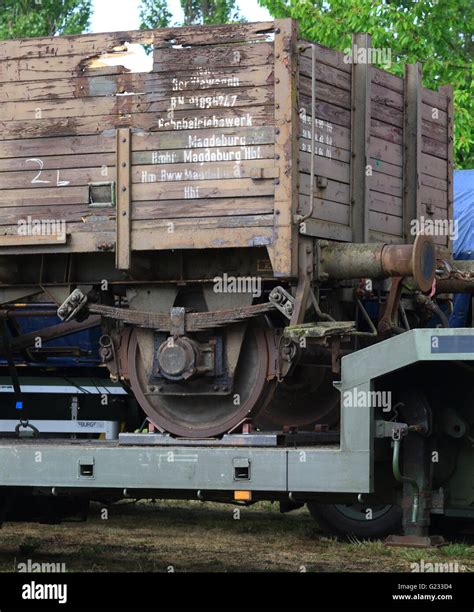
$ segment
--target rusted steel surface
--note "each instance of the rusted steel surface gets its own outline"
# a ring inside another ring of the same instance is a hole
[[[128,271],[133,251],[200,248],[267,247],[275,276],[298,278],[298,233],[313,237],[350,241],[402,242],[411,217],[404,210],[404,185],[414,184],[405,171],[403,148],[408,136],[405,81],[373,66],[350,65],[342,53],[298,39],[297,23],[285,19],[262,23],[177,28],[4,41],[0,43],[0,254],[115,252],[117,268]],[[416,162],[418,214],[434,219],[449,219],[452,213],[452,95],[447,91],[434,92],[421,88],[417,100],[419,113],[417,145],[409,149]],[[66,238],[18,233],[18,221],[29,218],[43,223],[56,219],[66,223]],[[132,72],[124,66],[128,45],[151,45],[150,71]],[[110,206],[95,206],[90,186],[99,182],[117,190]],[[354,111],[354,73],[364,76]],[[353,113],[363,118],[362,143],[355,152],[353,145],[361,125]],[[126,152],[121,148],[118,134],[129,133]],[[372,176],[362,174],[367,165],[373,169]],[[302,228],[298,220],[310,213]],[[109,65],[112,57],[118,65]]]
[[[224,326],[257,317],[273,310],[274,306],[269,303],[243,307],[236,310],[221,310],[213,312],[186,313],[184,317],[184,324],[183,331],[194,332]],[[115,319],[139,327],[169,332],[172,328],[172,320],[169,314],[163,314],[151,312],[139,312],[129,309],[122,309],[99,304],[88,306],[90,313],[99,314],[105,318]]]

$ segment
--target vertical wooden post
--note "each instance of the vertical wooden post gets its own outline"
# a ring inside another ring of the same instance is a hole
[[[298,75],[298,35],[297,22],[290,19],[276,19],[275,24],[274,55],[275,105],[275,163],[279,168],[279,178],[275,180],[274,215],[275,241],[269,251],[275,275],[285,277],[298,276],[298,228],[294,221],[298,203],[299,159],[299,143],[298,138],[299,124],[298,93],[297,89]]]
[[[453,182],[454,160],[454,152],[453,148],[454,134],[453,135],[454,121],[453,92],[452,85],[438,87],[438,91],[447,96],[447,209],[448,219],[454,219],[453,200]],[[452,249],[452,241],[450,237],[448,238],[447,248],[451,251]]]
[[[131,164],[130,160],[131,156],[131,133],[130,128],[118,128],[117,133],[116,150],[117,196],[116,200],[117,204],[116,215],[116,268],[122,270],[129,270],[131,263]]]
[[[421,176],[422,132],[422,68],[420,63],[405,65],[404,92],[404,115],[403,148],[403,222],[404,241],[413,243],[416,237],[412,230],[411,222],[419,217],[421,210]]]
[[[369,241],[369,188],[366,168],[369,163],[369,156],[371,109],[371,66],[369,61],[371,44],[371,36],[364,33],[355,33],[352,39],[352,57],[351,132],[351,207],[352,241],[358,243],[365,243]],[[365,50],[364,56],[366,61],[358,63],[358,50]]]

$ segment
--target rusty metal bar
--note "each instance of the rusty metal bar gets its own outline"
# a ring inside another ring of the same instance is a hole
[[[351,105],[352,109],[351,120],[351,210],[352,240],[357,243],[369,242],[369,189],[366,171],[366,167],[369,161],[370,127],[371,113],[371,71],[369,62],[357,63],[357,49],[371,49],[371,36],[363,33],[355,33],[352,40],[352,94]]]
[[[436,256],[435,244],[430,236],[418,235],[414,245],[382,244],[378,243],[366,244],[333,243],[324,241],[320,243],[319,277],[323,280],[345,280],[361,278],[379,279],[397,276],[406,277],[414,277],[418,287],[424,291],[430,289],[434,280]]]
[[[119,128],[117,131],[116,163],[117,179],[117,199],[116,232],[116,268],[122,270],[129,270],[131,265],[131,161],[131,133],[130,128]]]
[[[421,96],[422,86],[422,68],[420,63],[405,65],[404,94],[405,98],[404,113],[403,148],[404,170],[403,205],[403,224],[404,238],[406,242],[414,242],[415,236],[411,230],[411,220],[419,218],[421,207],[421,173],[422,137],[422,100]],[[427,208],[428,215],[435,211]]]

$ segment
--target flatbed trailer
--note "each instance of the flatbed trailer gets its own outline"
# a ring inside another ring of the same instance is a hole
[[[375,390],[381,378],[399,372],[403,373],[424,363],[445,365],[460,363],[470,368],[474,359],[474,330],[470,328],[452,329],[416,329],[343,357],[339,388],[341,393],[341,423],[339,440],[335,441],[330,434],[278,434],[267,433],[230,434],[219,439],[187,440],[156,433],[120,434],[116,441],[93,440],[0,439],[0,486],[3,491],[35,491],[57,496],[71,494],[95,495],[106,492],[119,497],[144,498],[183,498],[248,503],[264,499],[285,501],[296,504],[313,500],[348,501],[378,499],[374,476],[376,464],[375,446],[376,440],[391,439],[393,475],[404,480],[403,497],[410,502],[404,504],[404,531],[412,540],[427,542],[430,512],[474,518],[473,452],[471,444],[469,472],[463,474],[468,484],[465,508],[454,507],[448,482],[443,505],[433,503],[432,477],[430,469],[425,469],[427,456],[432,450],[406,441],[422,440],[423,415],[416,414],[412,423],[384,421],[377,417],[372,406],[350,406],[344,398]],[[403,461],[397,464],[400,447],[403,451]],[[391,476],[385,472],[384,480],[389,481]]]

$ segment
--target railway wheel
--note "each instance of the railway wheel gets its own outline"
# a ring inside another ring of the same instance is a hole
[[[208,393],[202,394],[193,392],[192,380],[181,379],[183,392],[179,394],[167,394],[166,387],[161,388],[150,387],[153,364],[157,351],[152,330],[135,329],[131,334],[128,349],[128,371],[132,391],[140,405],[153,424],[159,429],[178,436],[193,438],[201,438],[217,436],[230,431],[246,419],[255,417],[272,395],[275,384],[267,380],[269,361],[269,351],[264,330],[256,325],[249,325],[245,331],[233,381],[233,386],[226,394],[214,395]],[[176,373],[192,350],[192,339],[188,339],[188,345],[184,342],[160,359],[169,369]]]

